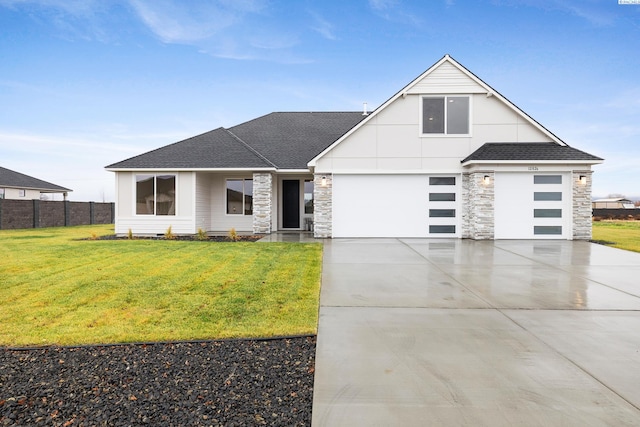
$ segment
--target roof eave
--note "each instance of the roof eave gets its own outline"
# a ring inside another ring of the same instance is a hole
[[[591,165],[600,164],[605,161],[601,159],[599,160],[537,160],[534,159],[530,160],[470,160],[460,163],[464,167],[470,166],[476,164],[529,164],[527,165],[536,164],[586,164]]]
[[[132,167],[118,168],[110,168],[108,167],[104,170],[111,172],[241,172],[264,171],[277,171],[277,169],[272,167],[241,168],[164,168],[154,167],[136,168]]]

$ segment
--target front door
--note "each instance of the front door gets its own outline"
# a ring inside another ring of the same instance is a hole
[[[283,228],[290,228],[295,229],[300,228],[300,180],[282,180],[282,198],[283,202],[282,215]]]

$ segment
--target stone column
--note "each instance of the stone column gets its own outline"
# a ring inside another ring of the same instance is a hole
[[[471,226],[469,190],[470,180],[470,173],[462,173],[461,192],[460,198],[461,212],[459,213],[461,232],[461,238],[471,238],[471,232],[470,228]]]
[[[332,238],[332,174],[314,174],[314,238]],[[325,184],[323,187],[323,180]]]
[[[585,171],[573,171],[572,176],[572,182],[573,204],[572,209],[573,219],[573,240],[590,240],[592,237],[592,203],[591,199],[592,185],[592,171],[587,170]],[[580,176],[585,176],[585,181],[583,184],[580,180]]]
[[[253,175],[253,234],[271,234],[272,193],[272,174],[268,172],[255,172]]]
[[[469,174],[469,204],[468,208],[469,212],[469,233],[471,238],[477,240],[490,239],[494,239],[495,235],[495,173],[492,171],[480,171]],[[484,176],[488,176],[488,182],[484,181]]]

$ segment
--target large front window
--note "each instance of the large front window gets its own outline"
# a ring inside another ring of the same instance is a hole
[[[252,215],[253,211],[253,179],[226,179],[226,186],[227,208],[227,214],[248,215]]]
[[[176,199],[175,195],[176,181],[175,175],[151,175],[136,175],[136,214],[141,215],[175,215],[175,209]]]
[[[470,96],[440,96],[432,97],[422,97],[422,133],[432,135],[468,135],[470,126],[469,121],[470,116],[469,112]]]

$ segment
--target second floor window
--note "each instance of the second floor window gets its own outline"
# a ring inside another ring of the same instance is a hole
[[[468,135],[470,132],[470,107],[470,103],[469,96],[430,96],[422,98],[422,134],[429,135]]]

